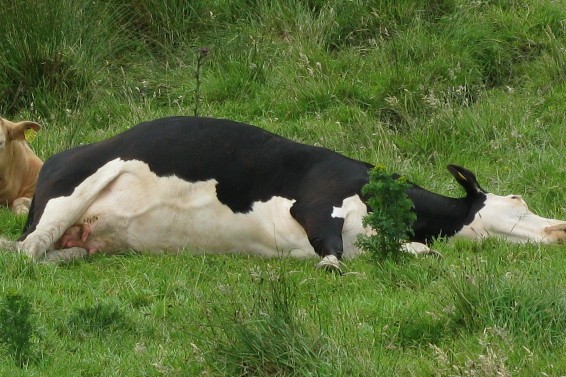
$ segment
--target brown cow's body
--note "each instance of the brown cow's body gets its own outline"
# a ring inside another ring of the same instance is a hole
[[[30,148],[25,140],[24,131],[31,129],[37,132],[41,127],[36,123],[27,121],[16,123],[0,118],[0,203],[7,205],[15,214],[23,214],[28,212],[31,201],[35,191],[38,175],[43,163]]]

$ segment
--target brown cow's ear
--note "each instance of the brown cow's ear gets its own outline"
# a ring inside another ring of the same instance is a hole
[[[34,122],[30,121],[21,121],[23,122],[13,123],[12,124],[8,131],[11,139],[14,140],[25,140],[25,131],[31,129],[37,132],[41,129],[40,125]]]

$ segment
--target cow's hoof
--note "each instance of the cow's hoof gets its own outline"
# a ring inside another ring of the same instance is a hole
[[[408,254],[415,255],[413,256],[422,255],[431,255],[437,257],[442,258],[442,254],[435,250],[430,248],[426,245],[421,243],[415,242],[409,242],[402,245],[402,251]]]
[[[44,258],[45,255],[51,244],[51,239],[47,233],[40,231],[36,230],[33,234],[27,237],[24,241],[18,242],[18,251],[27,255],[34,260],[38,261]]]
[[[13,208],[13,213],[16,215],[27,215],[29,212],[29,208],[25,206],[18,206]]]
[[[17,215],[23,215],[28,214],[30,206],[31,206],[31,199],[26,197],[23,197],[15,199],[12,205],[12,212]]]
[[[87,250],[79,247],[74,247],[70,248],[50,251],[46,253],[45,257],[41,261],[41,263],[66,263],[75,261],[83,259],[88,256]]]
[[[332,255],[327,255],[317,264],[317,268],[320,269],[324,269],[330,271],[335,271],[340,273],[342,272],[341,267],[341,263],[336,256]]]

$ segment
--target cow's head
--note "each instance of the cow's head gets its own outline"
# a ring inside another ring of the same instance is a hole
[[[449,165],[448,169],[458,182],[467,192],[466,198],[472,202],[481,203],[476,206],[472,205],[471,222],[464,226],[455,236],[473,239],[477,239],[489,237],[495,237],[518,243],[532,242],[547,243],[561,243],[566,242],[566,221],[545,218],[537,215],[530,211],[526,203],[520,195],[513,195],[501,196],[486,192],[479,185],[474,174],[466,169],[453,165]]]
[[[25,140],[25,135],[27,130],[32,130],[37,132],[41,129],[40,125],[34,122],[28,121],[24,121],[16,123],[10,121],[2,118],[0,118],[0,152],[8,148],[9,144],[13,141],[21,141]]]

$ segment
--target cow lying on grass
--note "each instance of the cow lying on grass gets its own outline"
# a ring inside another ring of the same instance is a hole
[[[127,249],[143,251],[175,251],[186,249],[195,252],[227,253],[240,252],[265,256],[289,255],[293,257],[320,256],[320,266],[338,267],[339,259],[357,254],[355,244],[358,234],[366,232],[361,221],[368,211],[359,190],[367,181],[371,165],[345,157],[328,149],[300,144],[252,126],[227,120],[185,117],[174,117],[143,123],[107,140],[62,152],[50,158],[42,169],[24,233],[16,244],[19,250],[37,260],[73,259],[97,252],[112,253]],[[516,242],[558,243],[566,240],[566,222],[544,218],[533,214],[519,195],[500,196],[485,192],[469,170],[452,165],[447,168],[467,193],[464,198],[451,198],[432,193],[414,184],[408,191],[417,216],[412,242],[406,246],[410,252],[427,252],[426,243],[438,236],[461,237],[476,239],[493,236]]]
[[[7,205],[15,214],[23,214],[27,213],[34,193],[39,172],[42,165],[42,162],[29,147],[24,136],[27,130],[39,131],[41,127],[37,123],[26,121],[16,123],[0,118],[0,203]]]

